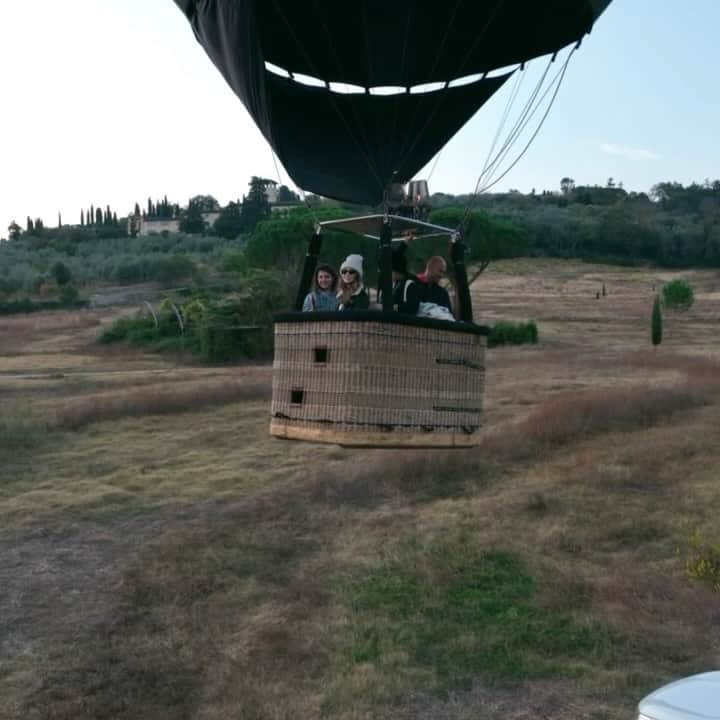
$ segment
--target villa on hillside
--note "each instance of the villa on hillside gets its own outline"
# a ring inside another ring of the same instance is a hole
[[[144,215],[129,214],[127,221],[127,229],[128,235],[134,235],[145,236],[155,234],[179,232],[180,218],[149,218]],[[272,185],[267,187],[266,194],[272,213],[281,213],[303,204],[297,201],[278,201],[278,189]],[[220,215],[220,211],[202,212],[203,218],[210,228]]]
[[[128,235],[134,235],[145,236],[155,234],[160,234],[164,232],[173,233],[179,232],[180,218],[148,218],[141,215],[135,215],[133,214],[128,216]],[[205,212],[201,216],[210,227],[220,215],[219,211]]]

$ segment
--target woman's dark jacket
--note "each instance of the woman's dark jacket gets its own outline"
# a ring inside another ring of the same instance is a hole
[[[369,310],[369,296],[364,286],[358,293],[354,294],[344,303],[338,305],[338,311],[344,312],[348,311]]]

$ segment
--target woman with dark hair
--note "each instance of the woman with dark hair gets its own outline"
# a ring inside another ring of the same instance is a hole
[[[336,288],[337,290],[338,277],[337,273],[332,266],[325,264],[317,265],[314,276],[311,291],[306,296],[303,303],[302,311],[306,312],[321,311],[335,311],[337,307]]]

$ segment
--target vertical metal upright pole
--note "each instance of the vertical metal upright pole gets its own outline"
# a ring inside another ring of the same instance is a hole
[[[473,322],[473,315],[471,298],[468,283],[467,272],[465,263],[466,247],[460,234],[456,234],[453,238],[451,243],[450,252],[452,262],[455,281],[458,305],[458,319],[465,322]]]
[[[322,244],[321,229],[319,224],[315,226],[314,233],[309,242],[308,249],[304,262],[300,283],[298,289],[294,307],[295,311],[301,311],[305,297],[310,290],[319,254]]]
[[[380,290],[382,301],[382,308],[383,312],[391,312],[393,308],[392,285],[392,251],[391,247],[392,239],[392,231],[389,218],[386,216],[383,221],[380,237],[379,244],[378,262],[379,266],[379,281],[378,285]]]

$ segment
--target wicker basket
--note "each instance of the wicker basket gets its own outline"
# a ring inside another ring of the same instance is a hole
[[[368,312],[364,313],[298,314],[279,316],[275,324],[275,349],[271,433],[278,437],[357,446],[393,447],[468,447],[479,443],[484,382],[485,329],[478,326]]]

